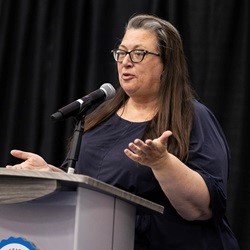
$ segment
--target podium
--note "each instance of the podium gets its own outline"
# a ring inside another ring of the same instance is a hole
[[[16,238],[20,237],[32,243],[38,250],[53,250],[57,249],[64,250],[132,250],[134,247],[134,233],[136,209],[143,209],[145,213],[163,213],[164,208],[157,204],[90,177],[82,175],[62,173],[46,172],[31,170],[19,170],[0,168],[0,242],[11,237]]]

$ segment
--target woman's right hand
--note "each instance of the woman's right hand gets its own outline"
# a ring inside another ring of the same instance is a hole
[[[57,168],[50,165],[40,156],[36,154],[19,150],[11,150],[10,154],[11,153],[14,157],[24,160],[22,163],[14,165],[7,165],[6,168],[13,169],[30,170],[49,171],[59,171],[61,170]]]

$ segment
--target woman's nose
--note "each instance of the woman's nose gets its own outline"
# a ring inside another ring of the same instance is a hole
[[[124,58],[122,62],[124,65],[132,65],[133,63],[131,59],[129,54],[127,54]]]

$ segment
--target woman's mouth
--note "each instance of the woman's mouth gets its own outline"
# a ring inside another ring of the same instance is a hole
[[[135,77],[133,74],[127,73],[123,73],[122,75],[122,79],[125,80],[130,80]]]

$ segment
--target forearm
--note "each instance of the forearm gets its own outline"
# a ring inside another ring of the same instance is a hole
[[[160,137],[153,140],[148,139],[144,142],[139,139],[135,139],[134,142],[129,144],[129,149],[124,150],[125,154],[131,159],[141,164],[151,168],[162,189],[177,212],[186,220],[203,220],[211,218],[212,213],[209,207],[210,201],[210,197],[208,189],[202,177],[183,163],[176,157],[168,152],[166,149],[167,138],[172,135],[171,131],[165,131]]]
[[[208,189],[204,180],[199,174],[188,167],[172,154],[167,153],[167,157],[165,157],[158,162],[152,168],[153,172],[161,187],[171,203],[179,214],[185,219],[190,220],[205,220],[211,218],[212,214],[211,210],[209,208],[210,198],[209,194]]]

